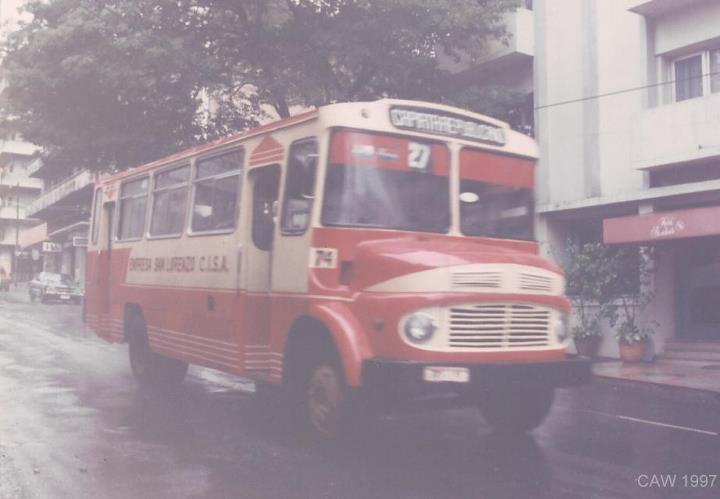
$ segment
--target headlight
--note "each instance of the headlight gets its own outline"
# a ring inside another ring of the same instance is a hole
[[[556,318],[554,329],[554,332],[558,342],[563,343],[568,342],[569,336],[566,317],[563,315],[561,315]]]
[[[420,344],[429,341],[438,329],[436,320],[431,316],[424,313],[416,313],[409,316],[405,322],[404,329],[405,336],[411,343]]]

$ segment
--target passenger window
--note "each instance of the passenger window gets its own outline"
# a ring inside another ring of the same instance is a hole
[[[190,169],[189,165],[176,168],[155,174],[150,230],[150,236],[157,236],[180,235],[184,227],[187,199],[187,185],[189,178]]]
[[[318,157],[318,147],[316,139],[305,139],[292,144],[289,152],[283,206],[283,211],[281,219],[281,231],[285,234],[295,235],[305,233],[309,224],[311,209],[313,204],[315,180]]]
[[[225,231],[234,229],[236,224],[238,200],[241,186],[241,176],[244,158],[244,150],[236,150],[229,153],[198,161],[195,181],[191,228],[193,232]]]
[[[148,184],[148,176],[143,178],[127,181],[122,184],[120,190],[120,217],[118,225],[118,239],[138,239],[142,237],[145,224]]]
[[[93,244],[97,243],[99,235],[100,222],[99,218],[100,218],[102,202],[102,188],[97,188],[95,192],[95,197],[93,206],[91,239]]]

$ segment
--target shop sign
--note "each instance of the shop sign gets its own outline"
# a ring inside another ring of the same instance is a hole
[[[45,253],[58,253],[62,251],[62,245],[58,243],[54,242],[46,241],[42,243],[42,251]]]
[[[675,236],[681,233],[685,228],[685,222],[681,219],[672,215],[668,216],[662,216],[654,226],[650,229],[650,236],[653,238],[657,238]]]
[[[88,237],[86,236],[74,236],[72,240],[72,246],[75,247],[87,247],[88,245]]]
[[[634,216],[611,218],[603,220],[604,243],[618,243],[649,242],[716,235],[720,235],[720,207],[716,206],[658,213],[652,213]]]

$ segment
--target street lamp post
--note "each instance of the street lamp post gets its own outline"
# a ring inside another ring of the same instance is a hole
[[[15,246],[14,251],[13,278],[13,282],[17,288],[17,280],[19,257],[19,237],[20,215],[20,195],[19,197],[20,188],[19,181],[17,181],[16,186],[15,199],[16,197],[16,209],[15,232]]]

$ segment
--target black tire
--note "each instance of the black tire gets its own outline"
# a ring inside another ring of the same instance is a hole
[[[132,373],[139,386],[144,389],[164,389],[178,387],[184,379],[188,369],[188,363],[164,356],[152,351],[149,346],[144,321],[136,314],[132,314],[126,320],[126,327],[129,349],[129,358]]]
[[[497,433],[522,433],[530,431],[540,425],[548,414],[554,400],[554,388],[545,386],[539,387],[527,387],[507,389],[493,389],[483,393],[480,404],[480,409],[487,423],[491,425]]]
[[[326,352],[304,362],[300,369],[295,383],[291,384],[289,398],[291,412],[297,416],[303,430],[312,441],[319,443],[323,443],[335,441],[340,437],[347,434],[352,421],[353,394],[346,383],[339,359],[335,352]]]

